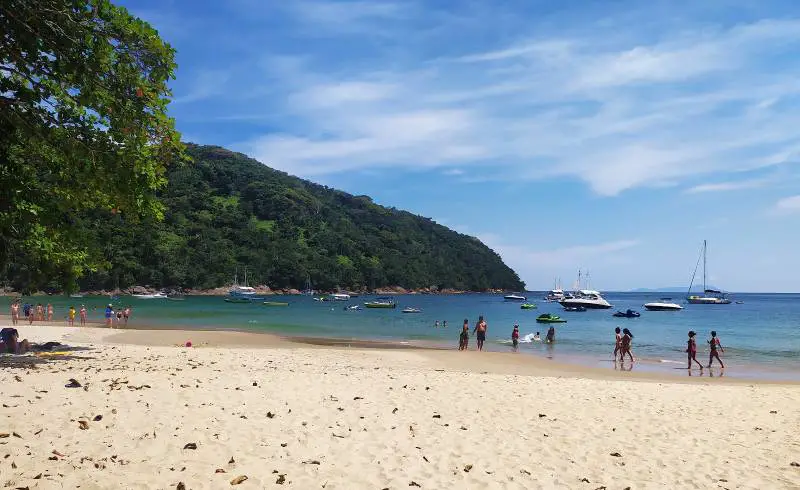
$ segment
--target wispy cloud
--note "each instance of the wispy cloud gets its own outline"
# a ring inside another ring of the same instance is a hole
[[[764,187],[773,181],[770,179],[765,179],[756,179],[741,181],[722,182],[696,185],[690,188],[686,189],[685,193],[699,193],[720,192],[742,190]]]
[[[782,215],[789,214],[793,214],[800,213],[800,195],[796,195],[781,199],[774,204],[773,213]]]
[[[800,144],[800,138],[792,128],[800,126],[797,98],[800,86],[793,74],[800,74],[800,58],[790,55],[800,47],[800,20],[764,20],[730,26],[685,25],[674,32],[661,32],[660,41],[642,41],[645,33],[627,29],[603,39],[594,24],[567,36],[555,34],[482,51],[454,54],[443,46],[430,46],[424,53],[406,51],[405,40],[413,28],[361,58],[355,53],[346,59],[310,56],[270,80],[286,98],[270,101],[270,111],[279,110],[291,124],[269,133],[240,142],[238,148],[271,165],[305,176],[379,167],[458,168],[468,177],[492,169],[493,178],[515,180],[568,176],[585,182],[599,195],[614,195],[635,187],[675,184],[695,178],[779,164],[778,159]],[[309,23],[354,22],[379,27],[381,17],[411,14],[407,7],[361,2],[301,2],[298,14]],[[696,185],[690,192],[706,192],[750,188],[757,185],[724,182]],[[761,70],[767,61],[781,62],[783,73]]]

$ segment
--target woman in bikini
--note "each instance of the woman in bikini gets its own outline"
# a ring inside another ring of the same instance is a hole
[[[20,305],[18,300],[15,300],[11,305],[11,309],[12,325],[16,326],[18,324],[19,318],[19,313]]]
[[[708,368],[712,368],[713,359],[716,358],[722,368],[725,367],[718,353],[718,349],[724,353],[724,349],[722,347],[716,331],[711,331],[711,339],[707,342],[709,342],[710,348]]]
[[[631,362],[636,362],[632,354],[631,346],[633,335],[627,327],[622,330],[623,335],[621,339],[620,356],[620,361],[624,363],[624,358],[626,354],[630,357]]]
[[[615,329],[615,346],[613,354],[613,359],[615,360],[617,359],[617,355],[619,352],[621,348],[621,338],[622,340],[621,330],[618,326]]]
[[[692,366],[692,361],[694,361],[699,367],[701,371],[703,369],[703,365],[696,359],[697,349],[695,338],[696,334],[694,331],[689,331],[688,334],[687,349],[686,349],[688,360],[688,364],[687,369],[691,370]]]

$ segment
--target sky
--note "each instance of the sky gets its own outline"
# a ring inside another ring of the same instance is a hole
[[[170,111],[186,141],[223,146],[246,154],[271,167],[355,194],[369,194],[379,204],[405,209],[482,240],[516,270],[530,289],[549,289],[559,277],[564,288],[574,284],[578,269],[590,272],[589,288],[607,290],[688,285],[704,238],[708,240],[708,282],[729,291],[800,291],[800,11],[794,1],[568,0],[445,1],[441,0],[289,0],[164,1],[126,0],[120,3],[155,27],[177,51],[178,68]]]

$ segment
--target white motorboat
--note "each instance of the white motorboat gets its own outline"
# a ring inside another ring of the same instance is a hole
[[[544,297],[545,301],[550,302],[559,302],[565,299],[565,295],[563,289],[554,289],[549,291],[549,293]]]
[[[574,292],[571,298],[566,298],[558,302],[565,307],[574,307],[581,306],[590,309],[609,309],[613,307],[613,305],[603,298],[599,292],[594,290],[584,289]]]
[[[168,299],[168,296],[162,292],[156,292],[158,293],[148,294],[133,294],[132,297],[139,299]]]
[[[692,304],[717,305],[722,304],[731,304],[731,300],[727,298],[725,293],[721,291],[707,288],[706,283],[706,268],[707,262],[706,258],[707,254],[707,241],[704,239],[703,244],[702,251],[692,277],[686,299],[687,303]],[[691,290],[693,283],[699,264],[700,258],[702,258],[703,264],[703,295],[692,295]]]
[[[647,310],[652,311],[676,311],[681,310],[684,308],[676,303],[671,302],[671,298],[662,298],[658,301],[654,302],[650,302],[643,305]]]
[[[407,307],[402,310],[402,313],[421,313],[421,309],[413,307]]]
[[[527,297],[521,295],[515,294],[509,294],[504,296],[504,300],[509,301],[526,301]]]
[[[352,298],[349,294],[339,293],[335,293],[330,295],[330,299],[334,301],[348,301]]]

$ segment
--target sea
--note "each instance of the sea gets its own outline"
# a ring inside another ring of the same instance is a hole
[[[604,368],[669,373],[678,376],[701,376],[697,369],[687,372],[685,351],[688,331],[697,331],[698,359],[705,365],[708,361],[707,341],[712,330],[716,330],[724,348],[725,369],[704,370],[702,376],[722,376],[783,381],[800,381],[800,294],[770,294],[742,293],[729,296],[735,302],[727,305],[684,305],[683,295],[672,293],[650,293],[608,292],[603,295],[615,307],[609,310],[591,310],[584,312],[565,312],[559,304],[544,302],[545,292],[527,292],[528,302],[536,303],[537,309],[523,310],[518,302],[505,301],[500,294],[415,295],[393,295],[398,308],[347,310],[348,305],[361,305],[375,296],[359,296],[348,301],[320,302],[309,296],[267,296],[267,301],[286,302],[289,306],[267,306],[259,302],[248,304],[226,303],[222,297],[188,296],[179,301],[160,299],[147,300],[124,296],[113,300],[100,296],[73,298],[62,296],[37,296],[22,299],[31,303],[53,303],[56,321],[65,321],[67,308],[86,304],[92,321],[102,321],[104,307],[111,301],[116,307],[131,306],[130,327],[182,328],[248,331],[274,334],[289,337],[309,337],[387,341],[410,346],[456,349],[462,324],[466,319],[472,328],[481,314],[489,324],[485,349],[517,355],[537,356],[555,361]],[[616,326],[629,328],[634,336],[632,346],[637,363],[620,365],[612,360]],[[533,341],[537,331],[543,339],[550,325],[536,323],[535,318],[542,313],[554,313],[566,319],[567,323],[555,324],[557,342],[550,344]],[[682,311],[646,311],[642,304],[670,296],[685,307]],[[515,322],[521,326],[519,352],[512,353],[510,336]],[[642,315],[637,318],[612,317],[613,311],[638,310]],[[11,299],[3,296],[0,303],[7,313]],[[404,307],[419,308],[420,313],[401,313]],[[475,338],[471,335],[470,350],[475,348]]]

